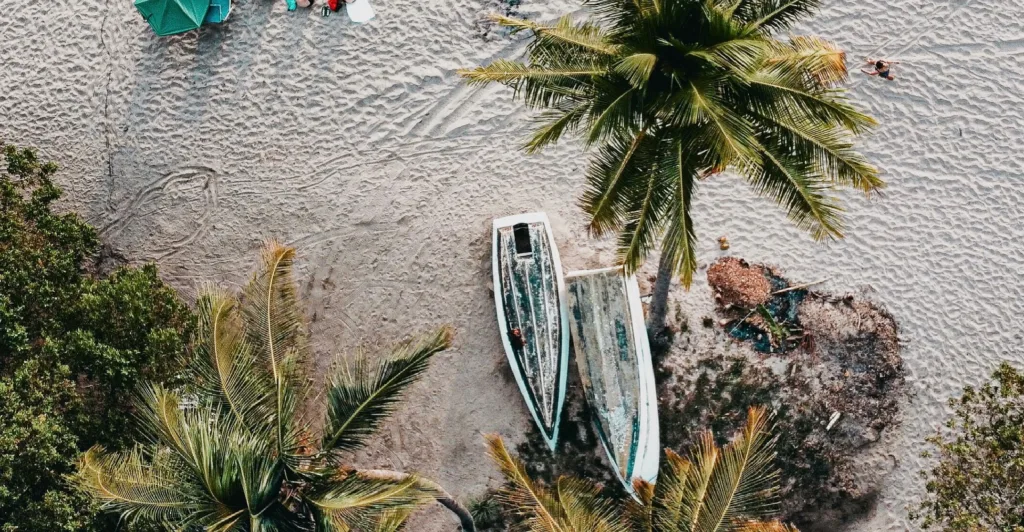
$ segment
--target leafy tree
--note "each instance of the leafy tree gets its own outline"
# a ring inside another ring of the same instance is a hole
[[[79,494],[67,489],[62,477],[75,471],[73,457],[78,456],[77,438],[67,417],[79,405],[68,367],[32,359],[20,365],[9,375],[0,376],[0,448],[0,508],[4,517],[0,518],[0,530],[5,532],[46,530],[74,532],[88,521],[90,511],[88,501]]]
[[[529,478],[524,464],[510,455],[500,438],[493,436],[488,437],[490,453],[499,466],[508,484],[498,495],[499,502],[517,519],[518,530],[536,532],[691,532],[795,532],[794,528],[769,519],[777,510],[778,472],[772,464],[774,439],[769,435],[769,417],[763,408],[751,408],[745,425],[725,448],[717,447],[710,432],[706,431],[687,459],[668,450],[656,486],[637,479],[634,484],[637,500],[616,500],[601,495],[599,486],[582,479],[561,476],[551,489],[541,485]]]
[[[132,413],[128,398],[142,377],[163,382],[172,378],[183,366],[184,345],[193,325],[192,313],[160,279],[154,266],[123,268],[104,280],[86,272],[100,248],[96,231],[74,213],[56,213],[53,208],[62,191],[51,181],[58,166],[40,162],[33,151],[4,145],[0,148],[6,164],[0,171],[0,398],[0,530],[24,532],[85,529],[91,526],[92,508],[87,497],[75,492],[63,476],[73,472],[78,452],[98,442],[118,448],[124,440]]]
[[[991,381],[978,388],[966,386],[962,396],[948,401],[955,414],[945,425],[945,429],[927,440],[938,448],[938,464],[929,472],[921,472],[926,481],[927,497],[912,516],[923,528],[953,532],[998,531],[1003,532],[1024,532],[1024,375],[1004,362],[994,373]]]
[[[415,343],[402,344],[387,358],[373,363],[363,358],[347,360],[329,377],[326,388],[327,411],[319,424],[310,419],[303,401],[309,391],[303,369],[310,353],[292,274],[294,250],[271,242],[264,247],[261,266],[249,283],[240,302],[222,291],[208,290],[200,297],[196,356],[188,381],[195,384],[189,395],[154,384],[147,389],[138,408],[146,439],[130,450],[112,454],[97,446],[84,454],[77,481],[107,509],[132,524],[163,525],[175,530],[246,531],[296,530],[341,531],[394,531],[400,528],[411,511],[424,502],[436,499],[457,514],[466,530],[474,530],[471,515],[433,482],[399,472],[354,469],[345,465],[346,454],[361,447],[396,406],[406,388],[424,373],[432,356],[450,346],[452,331],[445,327]],[[310,426],[323,427],[317,434],[310,431]]]
[[[876,123],[847,103],[839,86],[847,77],[844,53],[829,41],[816,37],[777,37],[816,9],[821,0],[586,0],[597,20],[574,22],[567,15],[551,26],[499,16],[494,19],[514,32],[531,32],[526,63],[500,59],[486,66],[459,72],[472,83],[498,82],[510,86],[529,108],[542,109],[541,124],[524,148],[533,153],[568,134],[581,138],[586,147],[597,146],[587,171],[588,186],[579,203],[592,219],[589,228],[593,235],[618,234],[619,258],[629,271],[637,270],[660,241],[661,259],[648,325],[656,334],[663,330],[669,284],[676,273],[688,287],[696,267],[696,236],[690,203],[701,180],[730,168],[745,179],[757,193],[777,201],[794,223],[820,241],[843,237],[840,202],[833,194],[834,187],[852,187],[869,193],[885,186],[876,169],[854,150],[850,138]]]

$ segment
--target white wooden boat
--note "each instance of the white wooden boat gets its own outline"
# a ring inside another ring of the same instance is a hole
[[[559,257],[547,216],[543,213],[531,213],[497,219],[493,225],[493,251],[492,262],[497,319],[506,354],[516,380],[533,418],[550,449],[555,450],[567,384],[569,335],[564,283]]]
[[[630,494],[634,493],[632,483],[635,478],[654,483],[657,477],[660,451],[657,399],[652,361],[637,281],[634,276],[625,276],[621,267],[603,269],[571,272],[566,277],[568,302],[575,358],[587,400],[592,408],[594,426],[616,473]]]

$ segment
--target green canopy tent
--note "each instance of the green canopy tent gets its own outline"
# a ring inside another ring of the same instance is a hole
[[[157,35],[163,36],[185,32],[198,28],[202,23],[209,7],[209,0],[135,0],[135,6]]]

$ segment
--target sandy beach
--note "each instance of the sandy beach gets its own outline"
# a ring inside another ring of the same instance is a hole
[[[318,10],[287,12],[283,1],[240,0],[227,23],[172,37],[156,37],[128,1],[92,0],[47,4],[0,0],[0,139],[39,149],[44,158],[59,162],[68,205],[101,229],[102,238],[132,263],[156,260],[166,280],[189,295],[201,281],[236,287],[252,272],[260,243],[271,236],[298,247],[301,284],[321,369],[345,351],[384,345],[447,322],[457,327],[456,347],[441,356],[383,432],[354,463],[419,472],[438,481],[461,499],[480,494],[499,476],[485,455],[481,433],[497,432],[516,442],[530,421],[503,355],[490,292],[490,222],[494,217],[535,210],[548,212],[566,270],[609,266],[614,259],[612,244],[588,238],[584,213],[576,206],[587,158],[570,142],[531,157],[517,149],[527,134],[529,116],[505,88],[467,88],[454,70],[522,54],[525,41],[485,31],[481,18],[501,6],[488,0],[372,0],[378,18],[360,27],[339,13],[323,19]],[[824,247],[789,225],[780,211],[727,173],[702,182],[694,209],[704,266],[725,253],[779,266],[794,280],[829,279],[823,289],[861,294],[892,312],[900,326],[910,396],[902,424],[884,436],[892,466],[874,511],[850,529],[858,532],[913,530],[906,509],[921,498],[924,439],[946,418],[945,399],[986,378],[1002,359],[1024,366],[1024,158],[1024,3],[992,0],[831,1],[800,31],[831,38],[847,51],[851,70],[850,97],[881,123],[862,140],[862,152],[881,168],[889,186],[879,199],[849,195],[847,239]],[[696,323],[712,304],[703,269],[690,293],[680,296],[688,319]],[[579,8],[573,1],[525,2],[517,14],[542,21]],[[867,56],[897,60],[895,83],[862,76],[854,63]],[[417,520],[417,531],[454,530],[452,519],[439,510]],[[714,240],[727,234],[732,249],[722,253]]]

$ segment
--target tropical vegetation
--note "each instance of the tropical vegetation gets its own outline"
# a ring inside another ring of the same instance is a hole
[[[821,0],[586,0],[592,20],[575,21],[568,15],[551,25],[499,16],[496,23],[530,35],[525,62],[500,59],[489,65],[459,72],[471,83],[501,83],[511,87],[530,109],[542,109],[539,126],[524,148],[533,153],[569,134],[595,150],[586,173],[587,187],[579,202],[590,218],[589,230],[595,235],[618,234],[618,257],[630,272],[637,270],[660,243],[661,257],[648,324],[654,333],[662,333],[670,281],[677,274],[688,287],[697,265],[696,230],[690,209],[700,181],[729,169],[744,178],[756,192],[777,202],[799,228],[807,230],[816,241],[843,237],[842,207],[833,189],[849,186],[869,194],[885,186],[876,169],[853,149],[852,138],[876,123],[847,102],[839,85],[848,78],[844,54],[835,44],[816,36],[779,37],[818,8]]]
[[[432,357],[450,346],[453,331],[445,326],[417,341],[400,344],[389,356],[373,361],[358,356],[340,361],[325,383],[326,412],[319,416],[309,403],[311,388],[305,368],[311,352],[292,274],[294,250],[271,241],[263,249],[261,264],[239,299],[221,290],[206,288],[198,301],[199,319],[194,358],[185,388],[176,389],[153,383],[144,389],[137,407],[144,438],[127,451],[110,452],[99,446],[90,449],[81,460],[77,481],[106,509],[131,524],[158,525],[175,530],[240,531],[314,530],[319,531],[398,531],[413,509],[436,499],[457,514],[465,530],[474,530],[470,515],[436,484],[418,476],[389,471],[355,469],[345,462],[351,452],[361,447],[395,408],[406,389],[424,373]]]
[[[687,459],[667,450],[656,486],[639,480],[634,483],[636,498],[615,499],[603,495],[599,486],[587,480],[563,476],[551,486],[544,486],[531,478],[522,462],[510,454],[501,439],[495,436],[488,436],[489,450],[504,476],[507,484],[496,496],[519,530],[535,532],[792,532],[796,529],[771,518],[777,510],[778,472],[774,465],[774,439],[770,434],[770,417],[764,408],[751,408],[744,426],[725,447],[717,447],[711,433],[706,431]]]
[[[991,380],[979,387],[967,386],[959,398],[950,399],[949,404],[954,416],[928,441],[939,449],[933,456],[939,461],[930,471],[923,472],[927,494],[923,502],[912,515],[925,530],[941,530],[947,532],[971,532],[985,530],[1008,532],[1024,532],[1024,373],[1003,362],[994,373]]]
[[[124,427],[131,425],[130,395],[141,380],[172,382],[184,365],[187,341],[195,321],[191,312],[159,278],[156,266],[121,267],[108,276],[96,274],[94,264],[101,248],[96,230],[73,212],[55,212],[63,191],[52,181],[58,169],[55,164],[41,161],[33,150],[0,144],[4,162],[0,166],[0,433],[0,532],[74,531],[106,528],[106,523],[96,519],[94,506],[66,480],[81,451],[97,443],[118,449],[126,442]]]

